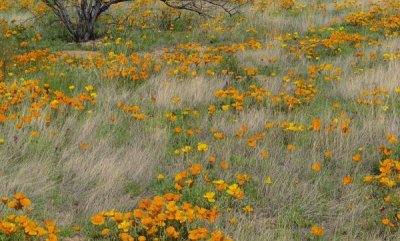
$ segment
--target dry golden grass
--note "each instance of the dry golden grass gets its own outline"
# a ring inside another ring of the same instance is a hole
[[[153,96],[155,98],[157,107],[174,110],[175,109],[180,109],[183,107],[192,107],[197,106],[200,104],[210,104],[214,96],[215,91],[222,88],[225,84],[224,80],[217,78],[208,78],[204,76],[199,76],[189,79],[167,78],[163,73],[146,82],[137,92],[139,97],[149,99]],[[173,100],[176,96],[181,99],[179,103],[173,104]]]
[[[114,112],[114,107],[121,96],[114,93],[109,88],[99,89],[98,93],[107,98],[97,100],[102,107],[102,112],[95,112],[91,114],[85,114],[84,120],[79,120],[77,116],[71,115],[59,123],[49,126],[44,125],[44,123],[35,123],[35,130],[42,133],[38,140],[24,141],[28,133],[24,132],[2,133],[8,139],[16,139],[15,145],[2,154],[1,160],[3,164],[0,170],[1,176],[1,193],[12,193],[18,191],[32,193],[33,198],[44,199],[52,197],[59,207],[55,211],[51,208],[56,203],[49,203],[45,204],[50,215],[60,218],[62,225],[71,225],[82,212],[92,213],[103,209],[132,207],[138,199],[139,195],[133,195],[126,189],[131,184],[139,190],[132,190],[141,193],[141,188],[153,178],[153,168],[162,157],[165,147],[165,129],[154,129],[149,133],[138,124],[134,124],[121,120],[111,123],[110,119]],[[111,125],[132,125],[118,132],[108,130]],[[119,136],[127,140],[123,145],[116,144]],[[87,150],[81,150],[80,145],[84,143],[88,145]],[[46,131],[50,129],[56,130],[54,136]],[[154,146],[159,147],[154,152]]]

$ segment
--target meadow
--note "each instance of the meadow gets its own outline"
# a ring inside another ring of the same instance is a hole
[[[396,0],[317,0],[248,0],[233,17],[218,11],[211,18],[169,8],[158,0],[140,0],[115,5],[97,21],[97,40],[75,44],[62,24],[41,0],[0,1],[0,199],[0,241],[30,240],[67,241],[100,240],[146,241],[199,240],[222,241],[311,240],[400,240],[400,37],[400,2]]]

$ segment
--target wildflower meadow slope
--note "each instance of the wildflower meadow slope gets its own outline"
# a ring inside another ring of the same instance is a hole
[[[336,1],[278,0],[235,1],[239,9],[232,16],[221,10],[214,10],[212,17],[169,8],[160,0],[140,0],[115,4],[97,19],[95,40],[77,44],[43,0],[0,1],[0,241],[33,240],[110,240],[137,241],[208,240],[212,241],[245,240],[400,240],[400,44],[400,2],[395,0],[340,0]]]

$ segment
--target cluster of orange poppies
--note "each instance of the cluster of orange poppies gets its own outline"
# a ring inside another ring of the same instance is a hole
[[[93,86],[87,86],[84,92],[74,97],[70,97],[62,92],[52,89],[49,84],[42,84],[37,80],[23,80],[19,83],[8,84],[4,82],[0,82],[0,99],[2,100],[2,104],[0,108],[0,123],[9,122],[15,122],[16,127],[20,129],[37,119],[44,118],[46,122],[50,122],[54,114],[53,112],[63,113],[69,109],[83,111],[89,106],[97,104],[95,100],[96,96]],[[25,106],[26,103],[29,103],[27,112],[20,113],[21,106]],[[50,107],[50,112],[49,109],[45,107]]]
[[[92,224],[100,228],[99,233],[100,235],[112,238],[119,238],[124,241],[139,240],[162,240],[166,239],[173,240],[181,239],[188,240],[199,240],[207,238],[212,241],[231,240],[223,235],[221,231],[215,231],[211,232],[208,228],[202,227],[195,227],[196,224],[203,222],[214,223],[216,218],[220,215],[220,211],[213,208],[208,209],[193,205],[187,202],[181,201],[182,194],[165,193],[165,195],[157,196],[140,201],[137,208],[130,212],[121,213],[113,210],[107,211],[103,211],[92,216],[91,220]]]
[[[42,225],[37,221],[33,220],[30,216],[31,210],[31,200],[21,193],[17,193],[11,197],[13,198],[2,197],[2,202],[6,209],[7,209],[5,213],[0,215],[0,233],[16,237],[23,239],[29,240],[37,238],[40,240],[49,241],[57,241],[58,239],[57,235],[60,231],[60,229],[56,227],[56,222],[52,220],[45,220]]]
[[[373,175],[364,176],[364,181],[367,183],[373,184],[377,187],[375,191],[374,197],[378,199],[382,204],[382,208],[378,211],[382,217],[382,224],[383,224],[391,228],[398,228],[400,224],[400,197],[399,193],[400,173],[399,147],[398,138],[391,133],[386,133],[387,145],[383,145],[378,148],[382,152],[382,157],[379,163],[379,172]]]

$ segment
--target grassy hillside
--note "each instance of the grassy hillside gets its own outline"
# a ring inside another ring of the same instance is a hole
[[[397,139],[400,133],[400,37],[400,2],[393,0],[350,0],[328,1],[256,0],[244,6],[238,14],[231,17],[221,13],[213,18],[205,18],[186,12],[172,11],[156,0],[143,0],[115,6],[98,21],[98,40],[79,44],[73,42],[59,21],[42,5],[34,1],[21,1],[25,8],[12,1],[0,1],[0,195],[4,195],[0,213],[0,240],[45,240],[190,240],[397,240],[400,235],[400,147]]]

